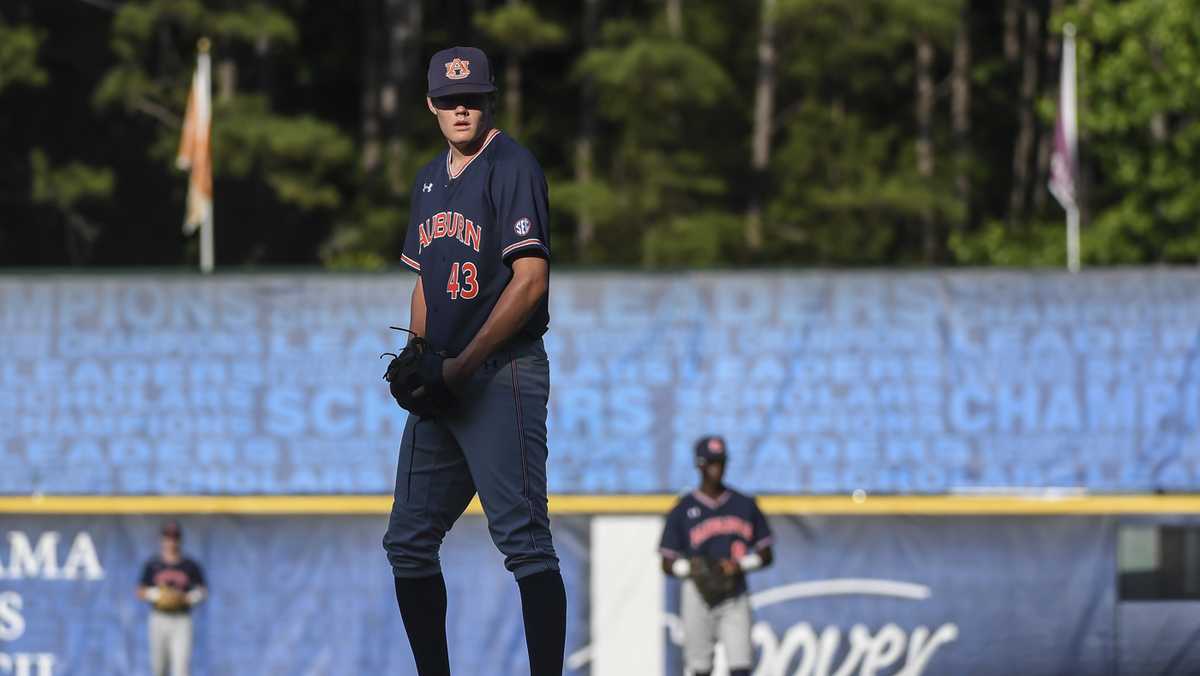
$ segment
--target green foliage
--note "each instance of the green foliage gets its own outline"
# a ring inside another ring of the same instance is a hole
[[[122,4],[113,20],[111,44],[116,60],[96,88],[92,101],[102,109],[118,108],[133,114],[150,116],[157,122],[154,141],[148,148],[147,156],[166,170],[173,159],[195,65],[195,46],[201,36],[211,36],[213,63],[227,62],[235,68],[245,64],[243,47],[252,47],[257,59],[266,58],[266,50],[271,44],[284,49],[297,43],[300,33],[292,16],[259,2],[222,10],[198,0],[145,0]],[[278,223],[296,223],[313,212],[329,213],[344,206],[347,183],[343,178],[353,165],[356,151],[350,136],[338,126],[309,114],[287,114],[274,110],[268,93],[240,92],[214,101],[212,139],[214,180],[266,185],[283,210],[271,219]],[[217,210],[225,204],[218,196]],[[176,36],[164,43],[163,35]],[[214,80],[220,76],[214,67]]]
[[[1085,259],[1096,263],[1171,262],[1197,262],[1200,256],[1200,148],[1200,78],[1200,3],[1195,0],[1145,0],[1131,4],[1102,0],[1093,3],[1089,13],[1071,12],[1065,17],[1077,22],[1080,44],[1081,98],[1086,104],[1080,116],[1083,129],[1082,150],[1086,164],[1095,167],[1101,180],[1089,197],[1098,208],[1083,234]]]
[[[1065,231],[1062,221],[1039,221],[1015,228],[1002,221],[994,220],[984,225],[979,231],[968,235],[958,230],[950,234],[949,245],[957,261],[966,265],[984,266],[991,265],[1022,267],[1061,267],[1066,259]]]
[[[337,220],[330,235],[321,245],[318,254],[325,267],[343,270],[378,270],[394,263],[398,257],[408,225],[409,207],[408,187],[414,175],[431,156],[445,152],[444,140],[429,138],[433,145],[413,147],[405,142],[384,156],[385,165],[377,172],[358,171],[352,181],[358,188],[357,195],[353,202],[337,212]],[[395,189],[398,185],[406,186],[402,194]]]
[[[929,212],[948,221],[962,218],[962,206],[946,187],[947,180],[936,175],[930,182],[917,175],[912,150],[896,131],[872,129],[861,116],[808,104],[801,109],[789,127],[789,139],[773,160],[773,177],[779,196],[769,204],[768,246],[780,259],[801,256],[825,263],[883,263],[897,260],[905,254],[897,250],[906,232],[916,233],[920,218]]]
[[[37,62],[37,54],[39,47],[45,38],[45,33],[30,26],[7,24],[0,16],[0,93],[11,86],[22,85],[37,87],[44,86],[48,81],[48,74]]]
[[[284,12],[260,2],[254,2],[238,6],[234,9],[220,10],[201,0],[133,0],[120,5],[112,25],[113,51],[123,59],[135,58],[147,42],[154,38],[156,30],[166,25],[193,39],[184,44],[189,47],[195,44],[195,39],[206,35],[218,40],[253,45],[260,41],[294,45],[299,35],[294,19]]]
[[[216,11],[209,9],[199,0],[143,0],[128,2],[120,6],[113,20],[110,45],[118,60],[95,89],[94,102],[102,108],[119,105],[128,111],[152,114],[169,125],[173,111],[182,111],[195,62],[195,46],[199,38],[207,36],[216,39],[216,48],[276,43],[289,46],[297,41],[297,29],[292,19],[282,12],[255,2],[237,10]],[[161,38],[164,34],[185,36],[165,47]]]
[[[309,116],[286,116],[270,113],[264,96],[235,96],[231,101],[217,105],[214,111],[213,139],[214,169],[216,174],[244,178],[259,172],[281,201],[303,210],[340,207],[342,197],[332,181],[351,165],[354,155],[353,145],[349,138],[334,126]]]
[[[598,89],[601,112],[609,119],[621,123],[627,137],[640,142],[678,142],[681,127],[664,123],[664,119],[675,111],[704,108],[712,105],[721,97],[733,91],[732,80],[716,60],[686,43],[655,34],[638,35],[635,27],[626,22],[612,22],[603,29],[607,45],[593,49],[582,56],[576,67],[577,77],[590,79]]]
[[[279,10],[273,9],[262,3],[253,3],[239,9],[213,13],[204,24],[208,27],[207,32],[230,41],[256,45],[260,43],[293,46],[298,42],[298,30],[294,20]]]
[[[722,211],[708,210],[703,212],[675,217],[658,227],[647,229],[642,238],[642,263],[648,267],[668,266],[673,267],[702,266],[717,266],[725,261],[727,252],[738,247],[740,242],[742,223],[739,217]]]
[[[359,217],[352,222],[341,224],[321,248],[320,257],[327,268],[342,270],[380,270],[388,266],[387,252],[394,250],[394,240],[397,233],[403,233],[407,224],[401,210],[365,204],[355,210]]]
[[[86,262],[90,259],[93,244],[103,229],[101,225],[85,216],[83,207],[92,206],[111,197],[114,189],[114,176],[110,169],[97,167],[74,161],[59,167],[54,167],[45,152],[34,148],[29,157],[32,179],[30,202],[52,214],[50,222],[63,229],[68,256],[74,264]]]
[[[885,99],[884,92],[896,87],[912,89],[912,54],[915,37],[920,33],[927,35],[936,45],[944,47],[952,41],[963,0],[857,0],[851,3],[840,0],[777,0],[778,32],[790,37],[780,45],[785,57],[780,60],[787,75],[806,84],[810,91],[832,94],[843,99],[860,97],[869,104],[877,106]]]
[[[572,218],[580,211],[588,213],[600,223],[615,223],[620,219],[624,200],[606,180],[593,180],[588,182],[561,180],[550,180],[551,206],[555,213],[555,217]]]
[[[657,33],[646,33],[628,21],[612,21],[603,28],[604,44],[583,55],[575,69],[576,78],[588,78],[596,88],[600,114],[621,130],[615,146],[609,151],[607,169],[590,185],[567,184],[564,190],[570,199],[580,199],[596,222],[599,233],[592,256],[595,260],[626,261],[640,249],[637,259],[647,265],[685,262],[689,255],[714,263],[717,242],[727,240],[732,214],[711,212],[707,201],[726,193],[726,181],[712,170],[704,153],[690,147],[691,134],[697,133],[700,115],[734,90],[731,79],[719,63],[693,46]],[[640,247],[630,249],[629,242],[640,242]]]
[[[111,196],[114,186],[114,177],[111,169],[92,166],[77,162],[71,162],[61,167],[52,166],[49,159],[42,150],[33,150],[30,155],[30,163],[33,177],[31,195],[31,200],[36,204],[47,205],[63,211],[72,210],[82,203],[89,201],[97,201]]]
[[[535,7],[524,2],[516,2],[503,5],[489,12],[482,12],[475,15],[475,24],[492,40],[519,56],[538,50],[563,44],[567,39],[566,31],[560,26],[539,15]]]
[[[1200,0],[1022,0],[1016,34],[1005,36],[1005,3],[953,0],[775,0],[776,58],[768,171],[750,168],[762,1],[689,0],[682,4],[682,31],[668,30],[663,0],[600,2],[597,34],[584,36],[580,6],[540,0],[447,3],[422,0],[421,22],[400,3],[375,0],[339,7],[312,0],[125,0],[111,12],[90,8],[97,20],[82,27],[53,2],[15,0],[0,11],[1,162],[15,171],[22,219],[65,226],[69,262],[88,262],[92,253],[128,250],[99,241],[112,234],[94,220],[125,212],[125,189],[144,186],[142,233],[182,212],[183,179],[172,167],[199,37],[211,37],[215,84],[213,144],[219,223],[255,223],[219,238],[236,261],[319,262],[333,268],[375,269],[394,265],[408,224],[409,189],[415,169],[446,147],[421,109],[423,55],[477,38],[520,80],[521,134],[550,177],[556,261],[646,266],[773,264],[885,265],[889,264],[1062,265],[1063,212],[1045,190],[1045,162],[1060,65],[1053,51],[1067,19],[1078,27],[1084,214],[1082,245],[1085,264],[1195,263],[1200,254]],[[933,175],[917,171],[917,43],[932,45],[932,125],[927,136]],[[952,127],[955,45],[970,46],[970,128]],[[1032,64],[1036,124],[1025,157],[1015,143],[1029,99],[1023,92],[1025,60]],[[749,249],[742,229],[750,202],[761,206],[765,246]],[[171,264],[186,254],[176,238],[145,238],[145,246],[178,247],[145,258]],[[8,234],[2,252],[31,249]],[[1026,11],[1045,24],[1027,36]],[[377,23],[396,11],[408,18],[394,26]],[[575,172],[586,157],[589,180]]]
[[[866,1],[851,5],[831,0],[780,0],[778,29],[800,36],[783,47],[788,76],[801,85],[805,97],[787,110],[781,123],[783,142],[776,147],[772,161],[766,228],[767,256],[776,261],[812,260],[826,264],[872,264],[919,261],[923,252],[911,244],[920,239],[923,220],[958,222],[965,218],[965,207],[952,188],[954,166],[944,153],[931,178],[917,174],[913,107],[881,106],[881,102],[910,93],[914,87],[914,42],[917,34],[927,34],[935,44],[951,41],[962,5],[958,0]]]

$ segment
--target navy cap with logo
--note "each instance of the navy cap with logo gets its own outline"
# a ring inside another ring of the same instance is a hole
[[[161,535],[164,537],[178,540],[182,538],[182,533],[181,528],[178,522],[171,520],[163,523],[160,530]]]
[[[703,437],[697,441],[694,449],[697,465],[702,466],[709,463],[718,461],[722,462],[726,461],[727,451],[725,440],[719,436],[712,435]]]
[[[487,93],[496,91],[488,59],[482,50],[472,47],[454,47],[437,52],[431,59],[428,71],[428,96],[433,98],[458,94],[468,94]]]

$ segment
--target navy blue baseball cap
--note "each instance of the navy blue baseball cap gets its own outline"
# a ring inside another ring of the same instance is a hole
[[[472,47],[454,47],[437,52],[431,59],[428,70],[428,96],[432,98],[460,94],[490,93],[496,91],[489,63],[486,55],[482,50]]]
[[[697,465],[702,466],[709,463],[718,461],[722,462],[726,461],[727,451],[725,440],[719,436],[711,435],[700,438],[697,442],[694,449]]]

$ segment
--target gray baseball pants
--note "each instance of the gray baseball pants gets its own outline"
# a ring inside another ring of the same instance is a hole
[[[452,412],[429,420],[409,415],[399,453],[393,505],[383,543],[395,577],[425,577],[440,573],[439,550],[444,537],[478,491],[494,544],[505,555],[505,566],[518,579],[540,572],[559,569],[552,542],[547,507],[547,406],[549,390],[549,364],[541,339],[504,347],[491,356],[466,384],[462,400]]]
[[[748,594],[744,593],[711,607],[706,603],[692,580],[685,580],[681,586],[681,617],[684,629],[684,644],[683,648],[685,665],[691,673],[712,671],[715,644],[720,642],[724,647],[730,669],[749,669],[753,662],[753,648],[751,642],[752,613]]]
[[[149,620],[149,646],[152,672],[154,676],[188,676],[190,672],[190,664],[193,640],[193,628],[192,619],[189,613],[166,613],[151,609]]]

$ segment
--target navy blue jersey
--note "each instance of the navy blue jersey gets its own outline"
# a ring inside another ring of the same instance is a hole
[[[184,557],[177,563],[167,563],[160,556],[156,555],[146,562],[143,568],[139,581],[142,586],[153,587],[167,586],[181,592],[187,592],[197,587],[206,585],[201,567],[193,560]]]
[[[461,353],[483,325],[512,276],[511,261],[525,255],[549,256],[548,188],[542,170],[530,152],[494,128],[489,133],[480,151],[454,174],[450,170],[450,150],[424,166],[418,173],[413,188],[411,218],[401,261],[421,275],[426,309],[425,337],[435,346],[454,355]],[[546,331],[548,323],[548,300],[545,296],[517,337],[537,338]]]
[[[751,552],[760,550],[772,544],[772,536],[768,523],[753,498],[730,489],[714,500],[697,490],[681,497],[667,516],[659,552],[668,559],[702,557],[715,561],[725,559],[736,561]],[[745,591],[744,576],[740,576],[736,592]]]

